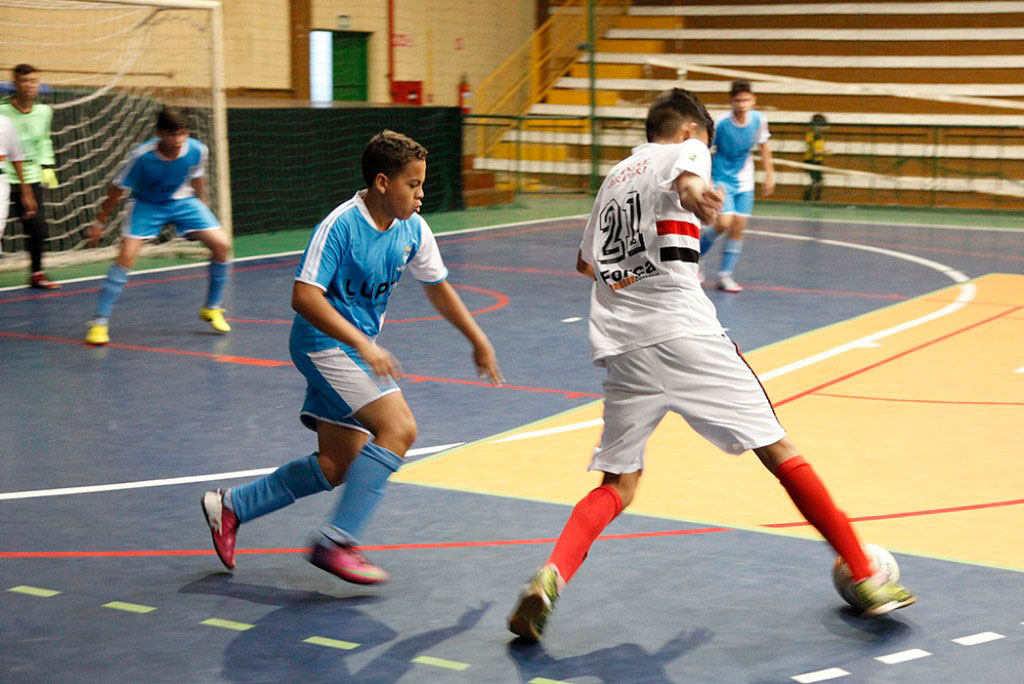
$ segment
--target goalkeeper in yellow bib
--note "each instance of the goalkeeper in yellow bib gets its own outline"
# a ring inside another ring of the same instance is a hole
[[[131,193],[123,228],[119,253],[102,286],[95,314],[89,325],[85,340],[90,345],[102,345],[109,342],[109,321],[112,311],[128,280],[128,276],[144,240],[157,237],[164,224],[174,224],[177,233],[200,241],[210,249],[209,284],[206,302],[199,312],[200,319],[208,322],[217,333],[230,332],[221,303],[229,272],[230,240],[205,202],[205,169],[209,148],[189,135],[187,117],[181,109],[166,106],[157,117],[157,137],[136,147],[115,178],[93,224],[89,228],[90,247],[97,244],[111,213],[125,194]]]
[[[20,221],[24,231],[31,262],[30,286],[37,289],[56,289],[61,286],[47,277],[43,269],[42,256],[48,231],[44,208],[44,185],[49,191],[59,186],[54,169],[55,159],[51,136],[52,107],[36,103],[39,87],[39,72],[33,65],[19,63],[12,72],[15,94],[0,106],[0,114],[11,121],[22,153],[19,156],[20,168],[16,169],[11,159],[5,164],[4,173],[10,182],[10,216]]]

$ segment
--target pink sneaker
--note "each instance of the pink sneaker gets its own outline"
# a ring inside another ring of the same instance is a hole
[[[323,540],[316,543],[310,550],[308,559],[311,564],[334,575],[348,582],[359,584],[376,584],[386,582],[389,578],[387,572],[371,563],[361,552],[351,545],[340,545],[327,540]]]
[[[222,563],[229,569],[233,569],[235,565],[235,548],[236,536],[239,523],[233,511],[223,504],[224,490],[219,489],[215,491],[209,491],[204,494],[201,501],[203,511],[211,531],[214,548]]]

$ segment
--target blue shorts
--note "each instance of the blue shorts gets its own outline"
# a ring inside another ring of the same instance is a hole
[[[121,236],[144,239],[157,237],[165,224],[173,224],[178,235],[184,235],[191,232],[219,228],[220,224],[209,208],[196,197],[190,197],[163,204],[155,204],[139,200],[130,200]]]
[[[751,214],[754,201],[754,191],[736,192],[732,190],[726,189],[723,204],[723,208],[719,214],[734,214],[749,217]]]
[[[311,430],[316,431],[318,421],[322,420],[369,433],[353,415],[363,407],[387,394],[401,390],[392,377],[379,378],[353,349],[339,346],[320,351],[306,352],[291,350],[292,360],[307,380],[306,396],[300,415],[301,423]]]

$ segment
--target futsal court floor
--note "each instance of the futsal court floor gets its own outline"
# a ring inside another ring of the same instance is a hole
[[[475,377],[466,341],[434,313],[411,279],[397,289],[381,341],[402,363],[400,383],[419,424],[419,439],[364,537],[368,555],[393,574],[390,584],[369,588],[346,584],[303,561],[309,534],[334,504],[334,494],[315,495],[240,529],[238,567],[227,573],[213,554],[198,500],[205,489],[243,482],[315,449],[315,439],[296,419],[305,384],[288,359],[289,297],[298,254],[237,261],[226,303],[234,331],[217,337],[195,316],[206,288],[205,267],[134,274],[113,316],[109,347],[80,344],[100,281],[87,279],[44,294],[21,288],[0,290],[0,682],[625,682],[1019,682],[1024,660],[1024,245],[1020,231],[755,218],[737,277],[747,288],[740,296],[708,290],[724,324],[760,375],[782,421],[864,538],[892,550],[919,603],[878,620],[859,619],[831,586],[832,551],[805,525],[779,485],[749,453],[736,458],[718,452],[670,415],[648,443],[646,471],[634,506],[612,523],[562,597],[541,645],[513,642],[504,625],[520,587],[546,557],[573,504],[598,481],[585,467],[600,430],[601,370],[590,365],[586,329],[590,285],[572,270],[583,220],[568,218],[438,235],[452,281],[495,344],[508,384],[493,388]]]

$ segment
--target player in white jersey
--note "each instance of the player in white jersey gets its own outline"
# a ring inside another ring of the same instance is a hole
[[[226,490],[208,491],[201,501],[218,555],[227,568],[233,568],[238,525],[288,505],[298,498],[345,485],[336,510],[320,528],[308,558],[312,564],[349,582],[372,585],[387,580],[387,573],[367,560],[357,548],[359,537],[382,496],[386,483],[416,438],[416,422],[392,376],[397,372],[396,360],[374,341],[383,323],[390,294],[406,269],[420,282],[431,304],[471,342],[478,373],[499,384],[502,380],[492,346],[446,278],[448,274],[428,225],[418,212],[423,194],[427,151],[410,138],[387,130],[370,139],[362,158],[362,172],[368,188],[338,207],[318,225],[298,267],[291,301],[296,313],[289,344],[293,361],[308,382],[300,418],[305,426],[317,432],[319,450],[289,462],[264,478]]]
[[[6,117],[0,115],[0,165],[8,161],[14,169],[23,189],[22,196],[22,202],[25,208],[23,215],[30,218],[35,214],[36,204],[31,185],[26,184],[23,169],[24,154],[17,136],[13,123]],[[10,183],[4,170],[0,167],[0,237],[3,236],[9,211]]]
[[[854,569],[863,613],[874,616],[914,602],[914,596],[896,583],[886,583],[869,563],[845,515],[836,508],[824,487],[781,426],[758,379],[718,323],[714,307],[698,283],[699,223],[713,221],[723,198],[709,183],[710,163],[708,144],[714,136],[713,124],[701,102],[689,91],[674,89],[659,96],[649,109],[646,125],[648,143],[635,148],[632,155],[611,170],[600,188],[580,246],[576,269],[594,278],[591,300],[590,338],[595,364],[606,367],[603,433],[588,468],[604,473],[602,484],[577,503],[548,560],[526,585],[509,619],[509,629],[522,638],[538,640],[559,594],[581,564],[599,533],[631,502],[643,469],[645,444],[668,410],[680,414],[697,432],[724,451],[735,455],[752,449],[768,469],[776,475],[802,513]]]
[[[707,254],[720,233],[728,233],[718,272],[718,288],[734,294],[743,290],[731,276],[741,256],[744,229],[752,211],[755,188],[753,150],[759,149],[764,167],[763,193],[767,196],[774,192],[774,171],[769,140],[770,136],[767,120],[763,114],[753,109],[756,103],[749,81],[737,80],[732,83],[730,91],[731,111],[719,117],[715,123],[715,151],[712,168],[712,184],[724,191],[724,206],[714,226],[705,230],[701,238],[701,255]]]
[[[127,283],[130,272],[145,240],[157,237],[165,224],[173,224],[177,233],[197,240],[210,249],[211,257],[206,301],[199,311],[199,318],[208,322],[217,333],[230,332],[221,304],[230,269],[230,239],[206,204],[205,171],[208,149],[203,143],[191,137],[185,112],[176,107],[164,107],[156,118],[157,137],[138,145],[131,153],[111,184],[94,221],[88,229],[90,247],[96,245],[101,237],[108,218],[123,197],[130,193],[118,254],[101,287],[94,316],[90,321],[85,338],[87,345],[103,345],[109,343],[109,320],[114,307]]]

